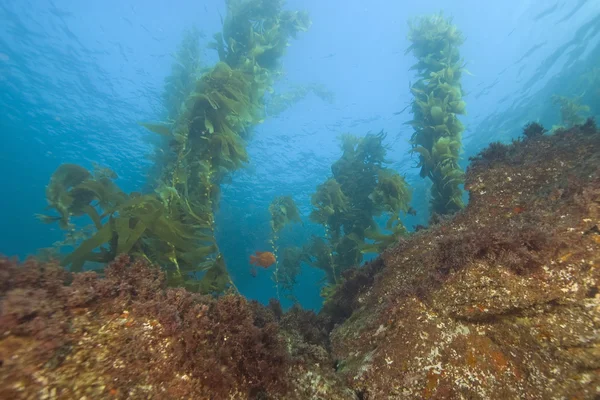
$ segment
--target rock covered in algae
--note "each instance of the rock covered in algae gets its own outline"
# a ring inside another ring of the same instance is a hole
[[[228,295],[216,299],[187,292],[183,289],[166,289],[164,273],[139,261],[133,262],[123,255],[105,269],[105,278],[100,278],[93,272],[69,274],[55,264],[44,264],[30,260],[20,266],[6,259],[0,261],[0,398],[11,399],[156,399],[243,399],[247,398],[292,399],[345,399],[353,393],[339,384],[327,352],[317,344],[304,343],[302,335],[293,329],[281,330],[273,311],[236,295]],[[292,327],[294,318],[292,314],[286,316],[286,326]]]
[[[467,174],[466,185],[471,197],[468,207],[451,220],[445,220],[425,231],[421,231],[385,252],[379,259],[352,273],[326,307],[327,312],[340,318],[331,335],[332,351],[338,363],[338,372],[362,399],[466,398],[539,399],[596,399],[600,394],[600,156],[600,133],[590,121],[585,125],[549,136],[526,138],[511,145],[494,144],[473,160]]]

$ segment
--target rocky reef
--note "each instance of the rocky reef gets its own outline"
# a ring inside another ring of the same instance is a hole
[[[574,399],[598,398],[600,391],[600,208],[600,137],[592,120],[585,125],[551,135],[530,135],[510,145],[494,143],[473,160],[467,172],[466,187],[471,193],[468,207],[451,219],[443,221],[402,241],[363,269],[355,270],[327,308],[329,314],[347,317],[331,333],[332,354],[338,362],[338,372],[362,399],[431,398]]]
[[[472,160],[464,184],[471,194],[468,206],[459,213],[407,237],[361,268],[348,270],[319,315],[295,308],[284,314],[275,302],[265,307],[231,293],[217,298],[167,287],[163,271],[123,255],[107,267],[102,277],[93,272],[69,273],[55,264],[29,260],[22,264],[6,259],[0,260],[0,398],[13,399],[246,399],[410,399],[414,398],[593,399],[600,395],[600,133],[590,120],[583,125],[549,134],[530,134],[510,145],[494,143]]]

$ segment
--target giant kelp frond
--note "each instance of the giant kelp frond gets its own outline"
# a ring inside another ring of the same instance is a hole
[[[301,216],[296,204],[291,196],[280,196],[275,198],[269,207],[269,211],[271,215],[271,227],[274,233],[278,233],[283,227],[289,223],[297,222],[301,222]]]
[[[39,215],[38,218],[45,222],[50,222],[58,220],[62,229],[68,229],[71,216],[79,216],[87,214],[98,227],[100,216],[95,208],[95,201],[99,202],[101,206],[106,207],[115,206],[124,200],[124,195],[108,176],[100,175],[98,180],[86,168],[73,164],[61,164],[53,174],[46,188],[46,199],[50,209],[55,209],[61,217],[55,217]]]
[[[464,38],[462,34],[452,22],[452,18],[447,18],[441,13],[419,17],[409,20],[409,28],[408,39],[412,42],[406,53],[412,52],[420,61],[427,65],[426,69],[439,69],[442,65],[439,60],[445,60],[440,55],[445,55],[450,62],[456,62],[460,57],[456,48],[464,43]]]
[[[288,247],[283,249],[282,253],[278,261],[278,268],[275,273],[274,279],[277,284],[285,294],[289,298],[294,301],[293,290],[297,277],[301,272],[302,264],[311,262],[310,257],[306,249],[299,247]]]
[[[412,195],[408,185],[403,177],[393,170],[387,169],[382,169],[378,171],[377,185],[371,195],[371,197],[376,206],[383,211],[390,213],[395,219],[400,212],[408,212]]]
[[[552,95],[552,99],[553,103],[559,105],[561,117],[561,123],[563,127],[570,128],[576,125],[580,125],[584,123],[586,119],[586,115],[590,110],[589,106],[579,104],[580,97],[568,97],[556,95]]]
[[[163,103],[168,112],[169,119],[175,119],[179,113],[184,101],[193,89],[196,79],[200,76],[202,67],[201,58],[201,51],[200,40],[203,35],[196,27],[185,31],[183,39],[177,51],[173,56],[173,62],[170,75],[165,80],[163,98]]]
[[[333,177],[318,186],[312,197],[313,210],[311,214],[311,220],[323,225],[325,229],[325,238],[314,239],[310,248],[310,253],[312,258],[311,265],[324,270],[327,274],[328,283],[332,285],[340,281],[343,271],[357,265],[361,262],[366,246],[372,246],[367,243],[369,233],[377,226],[374,217],[385,213],[389,218],[387,227],[392,233],[385,235],[385,240],[392,241],[401,233],[407,232],[400,221],[400,213],[408,211],[411,193],[404,179],[397,173],[385,167],[387,148],[384,144],[386,134],[382,131],[377,134],[368,134],[361,138],[346,133],[340,137],[342,155],[332,166]],[[383,239],[376,243],[376,249],[383,248]]]
[[[312,195],[311,202],[314,208],[310,216],[312,221],[320,224],[325,225],[329,223],[329,219],[337,213],[340,213],[347,209],[349,205],[349,200],[342,191],[340,184],[334,179],[334,178],[330,178],[322,184],[317,187],[317,191]]]
[[[365,237],[370,241],[361,246],[361,252],[365,254],[372,253],[380,253],[390,246],[398,242],[399,237],[408,235],[408,232],[404,226],[398,220],[398,223],[387,228],[391,231],[388,233],[381,232],[377,226],[373,226],[365,231]]]
[[[376,134],[369,133],[359,141],[356,149],[360,160],[361,158],[365,164],[370,164],[380,166],[382,164],[387,162],[385,158],[388,148],[383,143],[386,137],[386,134],[383,130]]]
[[[411,93],[415,96],[412,105],[413,120],[407,123],[415,129],[410,142],[413,146],[412,152],[419,155],[420,177],[431,179],[433,184],[431,206],[432,211],[441,214],[453,213],[463,207],[461,190],[459,186],[462,181],[462,173],[458,165],[461,143],[461,135],[464,127],[456,116],[466,114],[466,103],[462,100],[461,75],[464,70],[458,48],[464,41],[461,33],[452,23],[451,19],[444,17],[442,13],[410,20],[408,39],[412,42],[407,52],[412,52],[418,61],[411,69],[418,71],[418,80],[411,86]]]
[[[302,100],[311,93],[315,95],[323,101],[330,104],[334,102],[334,93],[332,92],[323,85],[312,83],[314,84],[302,85],[296,85],[287,91],[272,93],[266,104],[267,116],[274,117],[279,115],[292,106]]]
[[[225,19],[222,34],[215,35],[215,41],[210,45],[218,51],[220,59],[236,69],[255,64],[260,69],[276,70],[278,61],[285,52],[290,37],[294,38],[297,32],[307,30],[311,23],[307,13],[300,11],[286,11],[282,10],[283,0],[243,0],[241,1],[228,1],[228,13]]]

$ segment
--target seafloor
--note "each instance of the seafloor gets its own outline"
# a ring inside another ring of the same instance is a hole
[[[600,395],[600,132],[590,120],[586,125],[542,136],[532,134],[510,145],[492,144],[471,162],[466,178],[471,201],[463,212],[406,238],[371,263],[347,273],[346,280],[318,316],[295,308],[284,315],[275,302],[266,308],[235,295],[213,298],[191,294],[181,289],[166,289],[162,272],[122,256],[107,268],[103,279],[90,272],[71,275],[52,264],[40,264],[31,259],[20,266],[7,259],[0,260],[0,399],[370,399],[595,399]]]

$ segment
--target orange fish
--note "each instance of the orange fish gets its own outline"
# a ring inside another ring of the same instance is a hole
[[[276,262],[275,255],[271,252],[262,252],[256,251],[255,255],[250,255],[250,263],[256,266],[259,266],[264,268],[268,268]]]

